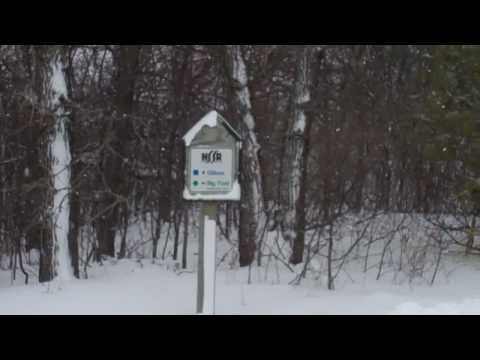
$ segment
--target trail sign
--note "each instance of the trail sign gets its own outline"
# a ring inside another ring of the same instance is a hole
[[[197,314],[215,315],[215,283],[216,261],[216,224],[217,206],[215,201],[241,201],[241,192],[239,182],[239,167],[241,144],[241,139],[238,134],[218,112],[212,111],[197,123],[184,137],[186,148],[186,181],[183,199],[203,202],[200,221],[201,228],[199,242],[197,294]]]
[[[191,161],[191,180],[190,188],[193,193],[197,192],[207,194],[223,193],[227,194],[232,192],[234,184],[233,159],[233,153],[232,149],[209,148],[192,148],[190,157]]]
[[[223,117],[215,111],[212,111],[201,120],[185,135],[184,139],[186,146],[186,184],[184,194],[185,200],[202,201],[240,201],[241,193],[238,179],[239,171],[239,152],[241,148],[241,139],[239,135]]]

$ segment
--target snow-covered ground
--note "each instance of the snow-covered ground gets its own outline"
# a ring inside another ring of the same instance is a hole
[[[320,282],[306,282],[297,287],[286,285],[290,276],[282,272],[280,286],[274,276],[265,276],[265,269],[252,269],[252,284],[248,285],[248,269],[219,271],[217,277],[217,314],[289,315],[302,314],[337,314],[341,315],[384,314],[402,315],[417,314],[480,314],[480,270],[475,258],[468,261],[463,258],[449,259],[449,275],[441,277],[434,287],[423,285],[392,285],[391,279],[377,282],[370,277],[352,279],[340,283],[335,292],[328,292]],[[128,315],[145,314],[194,314],[196,303],[196,275],[192,273],[179,274],[160,265],[145,261],[141,262],[126,260],[115,264],[111,263],[93,268],[88,280],[42,285],[34,284],[27,286],[19,284],[11,286],[9,272],[0,273],[0,314],[124,314]]]
[[[262,268],[237,269],[238,257],[235,242],[225,241],[218,232],[217,265],[216,314],[250,315],[331,314],[335,315],[390,314],[395,315],[438,314],[457,314],[480,315],[480,257],[473,255],[465,258],[462,250],[449,249],[443,255],[434,286],[429,285],[434,273],[438,250],[430,240],[440,238],[415,217],[408,220],[392,239],[388,233],[402,223],[403,216],[381,217],[370,225],[363,241],[350,255],[335,280],[336,292],[326,290],[326,257],[323,253],[312,261],[307,278],[298,286],[289,285],[302,270],[301,266],[292,273],[275,257],[287,252],[288,245],[274,233],[268,234],[263,251],[265,255]],[[94,265],[88,269],[88,280],[75,280],[44,285],[35,284],[37,267],[35,256],[26,258],[31,284],[25,287],[23,274],[17,269],[17,281],[12,285],[10,272],[0,270],[0,314],[186,314],[196,314],[196,271],[198,226],[194,223],[189,233],[188,272],[179,272],[174,263],[152,263],[150,259],[152,251],[151,230],[147,222],[130,225],[127,237],[127,252],[130,257],[139,260],[107,261],[103,266]],[[335,256],[340,258],[364,231],[364,224],[356,228],[345,222],[338,226],[335,236]],[[158,253],[171,259],[173,240],[167,242],[168,246],[163,248],[169,228],[164,225]],[[378,282],[379,264],[383,258],[384,265]],[[81,249],[83,259],[89,249]],[[341,261],[337,261],[334,269],[338,269]],[[7,258],[1,267],[7,268]]]

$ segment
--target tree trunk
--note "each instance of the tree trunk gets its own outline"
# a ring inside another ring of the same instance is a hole
[[[180,230],[182,219],[182,212],[183,210],[176,209],[175,212],[173,219],[174,221],[174,227],[175,235],[174,239],[173,260],[177,262],[178,256],[179,242],[180,234]]]
[[[189,213],[187,207],[184,211],[184,237],[183,241],[182,258],[182,269],[186,269],[188,264],[187,265],[188,246],[189,226]]]
[[[52,109],[50,105],[49,93],[51,89],[51,76],[50,59],[52,48],[48,46],[35,45],[26,48],[26,58],[32,62],[27,65],[31,72],[31,84],[27,90],[32,107],[32,115],[39,119],[38,124],[25,132],[26,140],[18,139],[25,142],[28,150],[25,164],[28,175],[26,180],[22,173],[18,174],[18,185],[30,184],[34,187],[33,191],[26,192],[20,196],[21,201],[29,205],[19,214],[20,219],[16,221],[18,226],[23,231],[29,247],[38,249],[40,253],[39,266],[39,279],[41,283],[48,282],[54,279],[55,275],[54,252],[55,252],[53,220],[50,212],[53,203],[52,188],[49,181],[47,186],[39,186],[38,184],[53,176],[50,172],[52,165],[47,142],[47,146],[37,145],[37,141],[44,141],[44,128],[51,129],[52,125],[48,123],[50,119]]]
[[[252,111],[250,90],[248,84],[248,75],[245,62],[240,45],[228,45],[228,51],[232,66],[232,77],[237,107],[242,120],[243,150],[241,158],[241,165],[242,169],[241,173],[242,201],[240,212],[239,242],[240,264],[241,267],[250,266],[253,262],[255,257],[257,237],[263,229],[265,218],[263,201],[262,178],[259,157],[260,146],[256,134],[256,121]]]
[[[54,278],[54,265],[53,261],[54,245],[51,236],[50,232],[42,231],[40,234],[40,248],[39,271],[39,283],[51,282]]]
[[[158,255],[158,248],[159,242],[161,235],[161,231],[162,221],[159,215],[158,214],[155,224],[155,232],[153,242],[152,258],[155,259],[157,259]]]
[[[79,222],[80,218],[80,201],[77,194],[73,190],[71,196],[70,226],[71,226],[69,234],[69,248],[72,267],[75,278],[80,279],[79,256],[79,248],[78,239],[80,230],[80,226]],[[75,165],[72,168],[72,179],[75,172]]]
[[[333,273],[333,249],[334,245],[333,234],[333,224],[329,224],[328,243],[328,252],[327,259],[328,275],[327,273],[328,279],[328,290],[332,291],[336,289],[335,288]]]
[[[103,176],[108,188],[104,194],[100,211],[105,213],[97,222],[97,238],[99,246],[97,256],[97,262],[102,256],[115,257],[115,239],[120,205],[125,202],[128,195],[128,186],[125,165],[125,161],[128,157],[128,146],[131,135],[131,115],[134,109],[134,100],[135,88],[140,56],[141,46],[118,46],[114,52],[114,60],[116,68],[116,75],[115,82],[116,96],[115,100],[116,110],[114,120],[105,135],[110,144],[112,151],[107,150],[103,160]]]
[[[470,230],[468,232],[468,239],[466,249],[466,256],[469,256],[471,253],[474,246],[476,234],[476,227],[477,219],[476,215],[473,215],[472,222],[470,228]]]
[[[290,260],[291,264],[297,265],[303,262],[305,245],[305,208],[307,164],[307,141],[308,133],[310,128],[309,121],[305,107],[311,102],[309,75],[310,52],[308,46],[302,46],[299,52],[297,64],[297,75],[294,99],[295,99],[294,120],[289,130],[287,153],[289,181],[288,186],[288,200],[284,226],[282,227],[285,240],[290,242],[292,246],[292,254]]]
[[[72,157],[70,149],[68,127],[68,116],[65,106],[65,102],[68,97],[64,69],[65,67],[61,56],[55,56],[50,65],[52,73],[50,81],[50,90],[51,90],[49,102],[51,109],[55,114],[55,129],[54,136],[50,144],[51,168],[51,175],[53,178],[54,189],[53,206],[53,237],[55,245],[55,266],[58,277],[61,281],[69,281],[72,277],[72,263],[69,252],[70,208],[71,168]]]
[[[70,141],[70,150],[72,159],[71,168],[71,179],[72,187],[70,190],[70,198],[71,202],[70,207],[70,229],[68,239],[68,244],[71,261],[71,265],[73,269],[73,274],[75,278],[80,279],[79,249],[79,244],[81,213],[81,203],[78,192],[73,188],[73,184],[77,178],[78,174],[82,172],[81,166],[78,162],[74,161],[75,157],[76,143],[77,138],[73,130],[76,117],[75,116],[76,111],[73,107],[70,111],[70,123],[67,129]],[[72,101],[74,95],[74,66],[72,56],[68,56],[68,65],[65,71],[67,90],[68,95]]]
[[[6,211],[7,201],[6,193],[7,181],[7,177],[5,169],[5,165],[0,165],[0,269],[2,268],[3,262],[3,253],[7,254],[8,250],[6,242],[6,223],[7,215]],[[4,112],[2,95],[0,93],[0,163],[6,160],[6,142],[5,138],[6,128],[6,121],[5,112]]]
[[[126,203],[122,204],[122,211],[123,229],[121,243],[120,251],[119,252],[118,257],[120,260],[125,258],[126,256],[127,242],[127,236],[129,224],[129,218],[128,207]]]

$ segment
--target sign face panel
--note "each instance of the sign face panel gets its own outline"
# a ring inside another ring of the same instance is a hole
[[[183,192],[183,199],[190,201],[241,201],[241,186],[239,180],[240,151],[242,147],[242,140],[240,136],[217,111],[211,111],[193,126],[183,138],[186,150],[185,188]]]
[[[232,149],[207,147],[197,148],[191,148],[190,161],[190,190],[192,194],[197,193],[206,193],[213,194],[230,193],[234,187],[233,154]]]

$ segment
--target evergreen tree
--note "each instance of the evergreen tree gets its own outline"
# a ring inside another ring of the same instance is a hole
[[[429,142],[427,157],[433,160],[452,163],[455,167],[460,186],[460,192],[458,192],[458,200],[468,200],[476,210],[480,207],[480,197],[474,194],[480,192],[480,121],[479,117],[480,103],[480,46],[474,45],[445,45],[436,47],[432,61],[432,66],[428,76],[430,83],[431,91],[426,97],[427,101],[425,123],[429,136]]]

